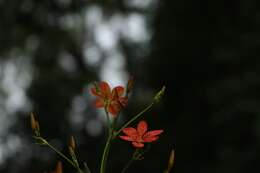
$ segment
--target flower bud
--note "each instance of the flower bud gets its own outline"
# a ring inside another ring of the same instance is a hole
[[[38,121],[35,122],[36,127],[36,131],[38,131],[39,133],[40,129],[40,126]]]
[[[73,150],[71,146],[68,146],[69,152],[72,157],[76,156],[75,155],[74,148]]]
[[[63,172],[62,169],[62,162],[61,161],[57,161],[59,162],[57,163],[55,173],[62,173]]]
[[[73,136],[70,136],[69,141],[69,148],[70,148],[74,151],[76,147],[75,140]]]
[[[133,76],[130,76],[130,77],[127,84],[126,92],[127,94],[131,92],[133,88],[134,80]]]
[[[170,156],[168,164],[168,170],[169,170],[173,167],[175,158],[175,154],[174,150],[172,150]]]
[[[35,117],[33,113],[31,113],[30,118],[31,122],[31,126],[32,130],[36,131],[35,130],[37,129],[36,125],[37,127],[36,123],[37,125],[37,120],[36,122]]]
[[[161,90],[155,95],[154,100],[155,102],[159,102],[162,96],[164,95],[166,87],[164,85]]]

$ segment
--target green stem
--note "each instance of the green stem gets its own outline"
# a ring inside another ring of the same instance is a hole
[[[100,173],[105,173],[106,167],[106,165],[107,161],[110,148],[112,140],[112,136],[114,127],[114,123],[111,123],[108,111],[107,112],[107,107],[105,107],[105,111],[107,119],[108,131],[109,135],[107,139],[106,143],[102,156],[101,164],[100,169]]]
[[[105,111],[107,122],[108,129],[108,133],[110,133],[111,129],[111,123],[110,119],[109,114],[106,107],[105,106]]]
[[[53,146],[49,143],[48,142],[44,143],[55,152],[63,158],[74,167],[77,169],[79,168],[67,157]]]
[[[154,102],[152,102],[152,103],[148,105],[148,106],[135,116],[126,123],[116,132],[115,132],[113,137],[115,138],[116,137],[120,134],[123,129],[127,127],[133,122],[141,116],[147,111],[150,109],[151,109],[151,108],[154,104]]]
[[[43,137],[39,136],[33,136],[35,140],[36,139],[39,142],[36,142],[40,145],[45,145],[47,146],[55,152],[61,157],[64,159],[75,168],[78,172],[79,173],[84,173],[80,168],[78,164],[76,164],[67,157],[61,152],[52,145],[46,140]]]
[[[125,173],[126,171],[130,166],[133,162],[134,160],[135,159],[131,158],[122,170],[121,173]]]
[[[109,136],[106,143],[103,153],[101,162],[100,173],[105,173],[106,165],[109,152],[112,140],[112,134],[109,134]]]
[[[111,124],[112,131],[110,132],[113,133],[114,132],[114,128],[115,129],[117,124],[118,118],[121,112],[119,112],[117,116],[114,118],[112,123]]]
[[[109,114],[106,108],[105,107],[106,117],[107,115],[108,127],[108,131],[109,135],[107,140],[106,143],[103,153],[101,162],[100,173],[105,173],[107,161],[109,153],[113,138],[113,132],[116,125],[117,120],[119,116],[120,112],[117,115],[113,122],[110,121]]]
[[[82,173],[84,172],[80,169],[78,164],[76,164],[63,154],[53,146],[49,143],[47,141],[46,145],[49,147],[59,155],[72,165],[78,172],[78,173]]]

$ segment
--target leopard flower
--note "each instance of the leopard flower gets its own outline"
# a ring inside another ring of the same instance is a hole
[[[121,139],[132,142],[132,145],[137,148],[141,148],[144,147],[144,143],[148,143],[153,142],[157,140],[158,140],[159,136],[157,136],[163,132],[163,130],[158,130],[146,131],[148,130],[148,126],[146,121],[140,121],[137,126],[137,129],[136,129],[132,127],[125,128],[124,127],[123,132],[126,136],[119,136]]]
[[[107,111],[112,114],[113,117],[117,117],[115,116],[120,112],[122,108],[126,106],[127,102],[127,98],[124,95],[125,90],[124,87],[120,86],[118,86],[112,89],[112,92],[108,83],[103,81],[91,88],[91,93],[98,98],[96,99],[95,103],[95,107],[98,108],[106,108]]]

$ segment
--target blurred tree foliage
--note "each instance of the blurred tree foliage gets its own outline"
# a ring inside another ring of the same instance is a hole
[[[50,139],[57,139],[66,141],[69,133],[74,133],[67,129],[68,123],[68,113],[71,107],[71,101],[74,96],[78,94],[82,94],[83,86],[95,76],[93,72],[89,71],[82,57],[82,35],[84,26],[79,21],[79,24],[70,28],[66,26],[66,16],[73,15],[80,15],[87,4],[85,0],[68,1],[64,0],[58,1],[40,1],[26,0],[22,1],[10,0],[5,0],[0,2],[0,31],[1,49],[0,47],[1,58],[10,58],[10,52],[18,51],[29,56],[33,65],[33,77],[31,85],[28,91],[28,95],[33,105],[33,109],[39,117],[45,135]],[[2,168],[0,172],[41,172],[52,169],[50,165],[41,164],[41,156],[35,156],[25,162],[18,160],[23,158],[16,156],[19,158],[11,158]],[[73,59],[71,64],[73,73],[67,71],[61,68],[60,62],[61,56],[68,56]],[[17,122],[21,127],[18,131],[28,131],[28,117],[23,117]],[[37,146],[29,145],[31,149],[24,154],[33,155]],[[54,165],[55,154],[48,158],[48,164]],[[27,137],[31,137],[30,133],[26,133]],[[37,155],[42,155],[40,151]]]
[[[184,1],[178,1],[166,0],[161,6],[154,25],[155,30],[151,55],[140,67],[139,79],[143,79],[145,85],[157,88],[164,82],[168,89],[164,100],[163,107],[160,111],[160,122],[166,126],[171,135],[165,135],[169,142],[174,135],[176,143],[176,172],[217,172],[228,173],[256,172],[260,170],[259,163],[260,154],[259,135],[259,112],[260,95],[256,92],[260,89],[259,69],[260,59],[258,58],[260,54],[259,43],[260,37],[259,33],[260,21],[259,17],[260,13],[255,1],[194,1],[190,0]]]
[[[260,170],[259,164],[260,142],[259,94],[260,82],[259,76],[260,52],[259,45],[260,13],[255,0],[243,1],[219,1],[165,0],[158,3],[156,9],[155,19],[149,22],[153,32],[151,44],[143,52],[136,51],[136,45],[126,40],[120,40],[120,46],[127,60],[127,70],[135,77],[137,87],[132,97],[137,102],[130,102],[137,106],[131,106],[128,114],[138,111],[143,104],[151,98],[153,93],[163,85],[167,86],[167,91],[162,103],[146,116],[153,127],[165,127],[165,133],[160,142],[154,145],[143,161],[130,168],[129,172],[162,172],[167,162],[167,158],[172,147],[176,148],[176,163],[175,172],[213,172],[230,173],[255,172]],[[21,1],[13,0],[1,0],[0,5],[0,59],[9,59],[12,52],[21,52],[29,56],[33,66],[33,77],[31,85],[27,93],[33,105],[33,110],[38,114],[45,135],[61,148],[66,148],[60,142],[64,142],[71,133],[79,133],[78,137],[80,141],[79,148],[82,160],[86,160],[92,169],[97,170],[102,148],[104,144],[104,137],[91,137],[85,132],[84,128],[78,131],[69,128],[69,120],[68,115],[71,108],[71,100],[77,95],[82,94],[82,88],[88,83],[97,78],[95,71],[84,62],[82,53],[85,30],[83,14],[90,3],[95,3],[99,5],[109,14],[116,12],[126,13],[132,10],[121,1],[108,0],[91,2],[84,0],[47,0],[41,1],[25,0]],[[21,154],[35,154],[29,159],[21,161],[22,157],[9,158],[7,162],[0,167],[0,172],[15,173],[42,172],[46,170],[51,170],[58,158],[53,154],[46,156],[47,150],[30,145],[30,150],[26,150]],[[129,147],[122,142],[118,142],[112,151],[114,153],[108,167],[115,172],[119,172],[127,160],[123,158],[130,154]],[[14,131],[24,137],[30,138],[30,134],[27,121],[28,117],[20,116]],[[73,63],[69,63],[72,68],[67,71],[60,66],[60,57],[68,56],[73,59]],[[65,18],[70,15],[77,15],[79,20],[74,27],[67,23]]]

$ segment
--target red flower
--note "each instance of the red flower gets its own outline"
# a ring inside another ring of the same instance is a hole
[[[118,86],[112,89],[112,92],[111,89],[107,82],[103,82],[103,81],[91,88],[91,92],[95,97],[96,95],[97,99],[95,103],[95,107],[98,108],[100,108],[105,107],[109,113],[110,113],[114,116],[116,116],[122,108],[126,106],[127,102],[127,98],[123,96],[124,92],[125,89],[121,86]]]
[[[133,128],[134,127],[125,128],[123,129],[123,133],[124,133],[128,136],[118,136],[122,139],[127,141],[131,141],[134,147],[140,148],[144,147],[144,144],[142,143],[157,141],[159,137],[157,136],[163,132],[163,130],[159,130],[147,131],[147,126],[148,126],[146,122],[144,121],[140,121],[137,126],[137,129]]]

